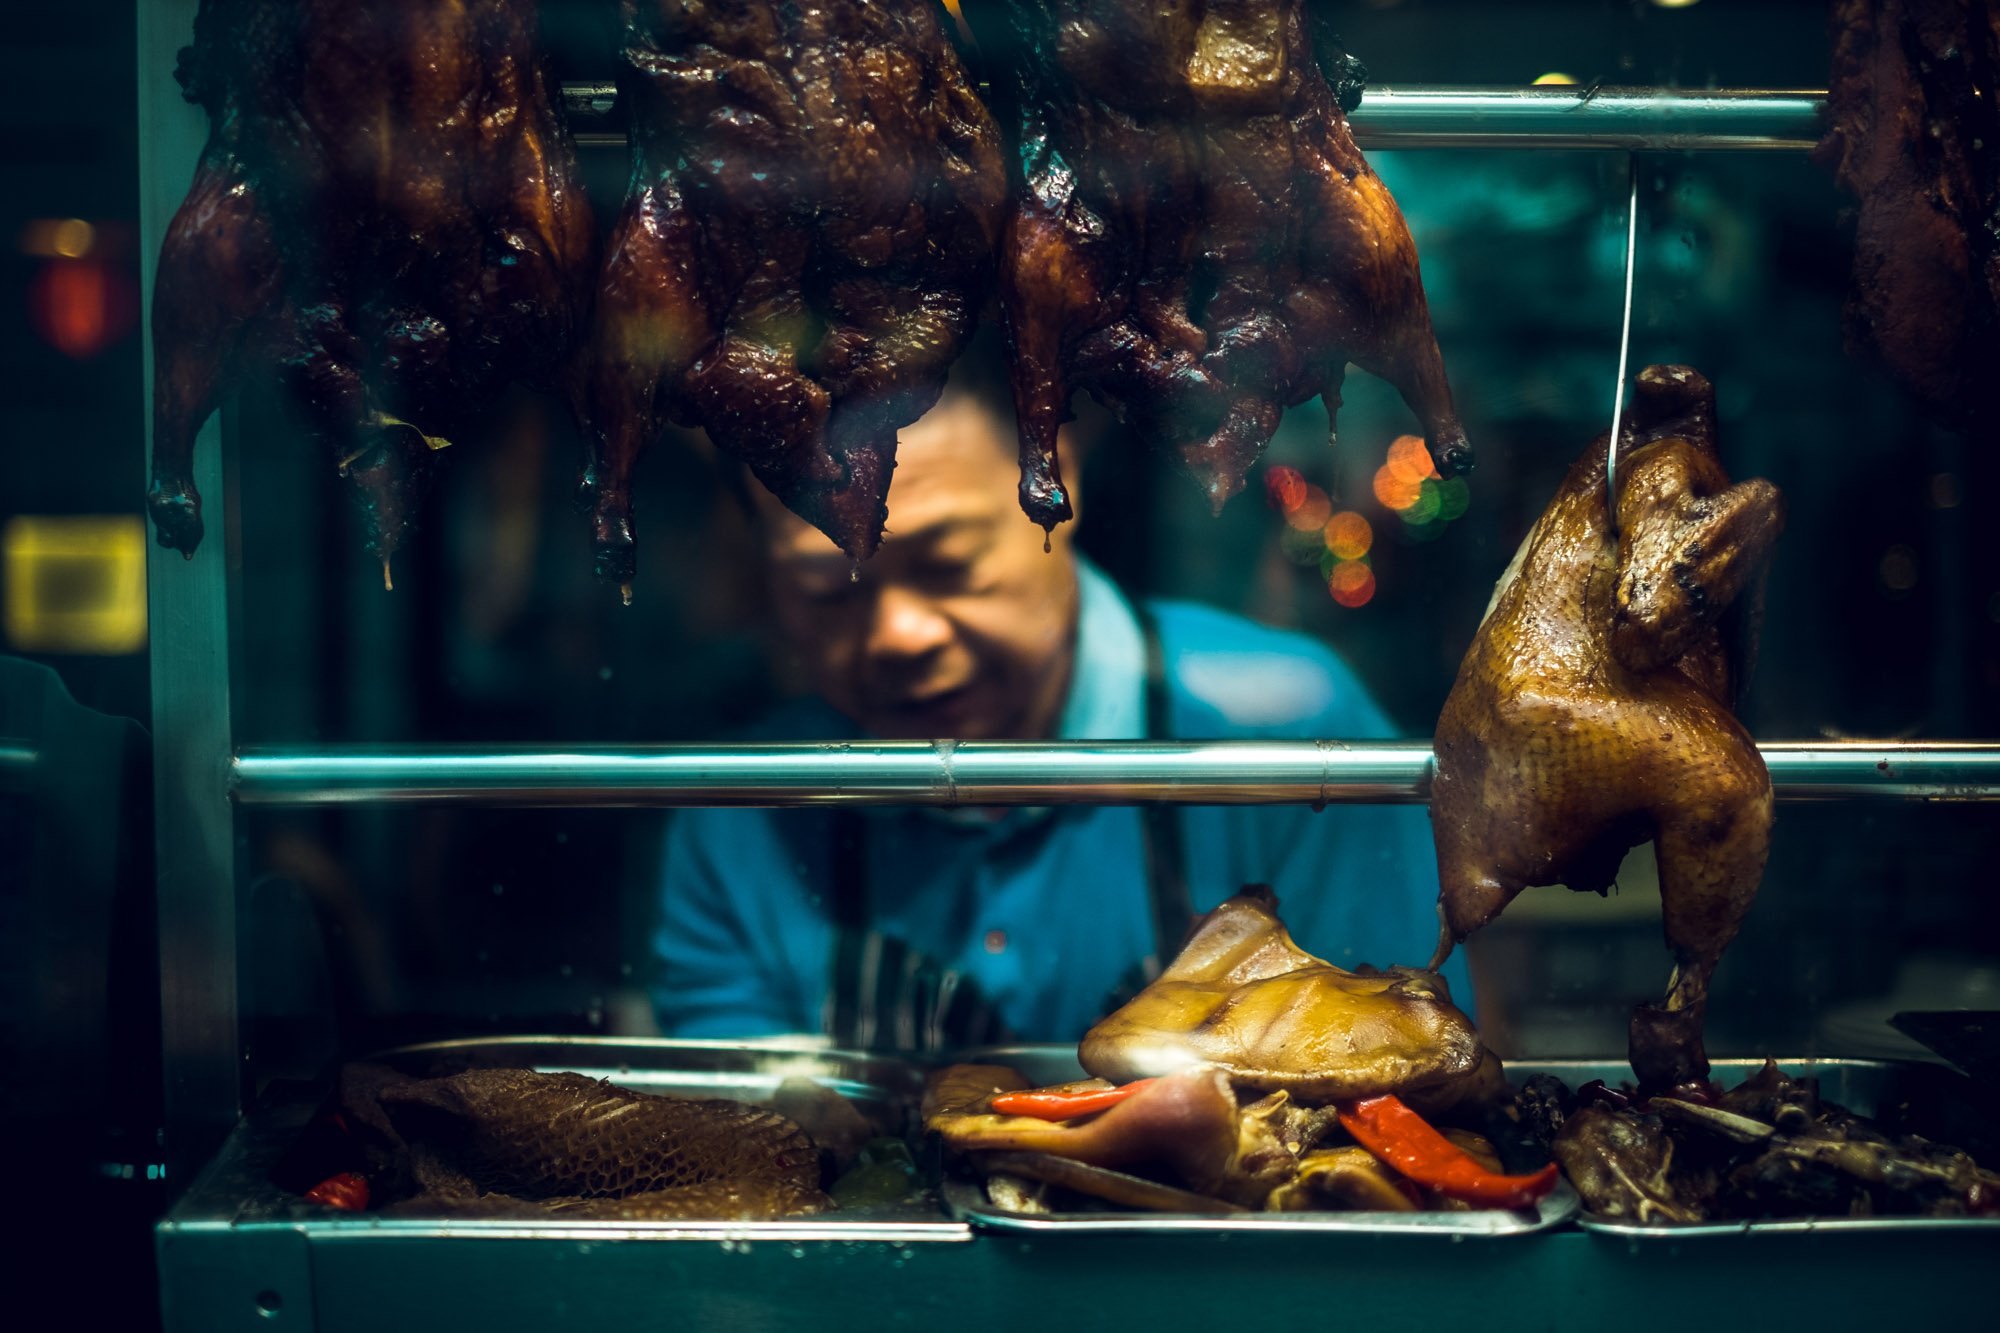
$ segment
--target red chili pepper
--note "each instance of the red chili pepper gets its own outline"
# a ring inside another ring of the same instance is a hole
[[[330,1177],[305,1193],[305,1198],[341,1210],[358,1212],[367,1209],[370,1197],[369,1185],[365,1177],[353,1172],[343,1172]]]
[[[1339,1121],[1354,1139],[1388,1165],[1419,1184],[1448,1197],[1483,1207],[1518,1208],[1531,1206],[1554,1190],[1559,1172],[1554,1162],[1532,1175],[1510,1176],[1491,1173],[1391,1094],[1338,1105]]]
[[[1158,1080],[1150,1078],[1135,1081],[1118,1087],[1074,1092],[1020,1091],[998,1094],[991,1099],[994,1112],[1052,1120],[1067,1120],[1107,1109]]]

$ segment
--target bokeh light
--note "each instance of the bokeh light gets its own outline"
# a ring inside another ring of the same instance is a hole
[[[1280,549],[1288,560],[1298,565],[1315,565],[1325,550],[1319,531],[1311,529],[1301,529],[1288,526],[1280,531]]]
[[[1416,495],[1410,504],[1398,512],[1405,523],[1415,526],[1427,524],[1439,518],[1442,505],[1441,488],[1440,483],[1433,479],[1424,479],[1419,483]]]
[[[1378,501],[1390,510],[1401,513],[1416,502],[1421,485],[1421,480],[1407,480],[1397,475],[1390,465],[1384,464],[1375,474],[1373,481],[1373,493]]]
[[[1331,502],[1326,492],[1316,485],[1308,484],[1303,499],[1285,514],[1287,524],[1298,531],[1317,533],[1330,521],[1332,510]]]
[[[1463,515],[1469,506],[1470,496],[1468,483],[1461,477],[1454,477],[1437,483],[1439,500],[1438,518],[1445,521],[1455,520]]]
[[[1354,561],[1367,554],[1373,543],[1373,531],[1366,518],[1357,512],[1349,510],[1333,514],[1323,527],[1326,549],[1339,560]]]
[[[1300,472],[1295,468],[1279,465],[1267,469],[1264,480],[1268,504],[1280,512],[1288,514],[1297,508],[1306,496],[1308,483]]]
[[[1377,584],[1372,568],[1367,563],[1357,560],[1342,560],[1336,563],[1327,581],[1329,593],[1340,606],[1357,609],[1372,599]]]
[[[1415,435],[1401,435],[1393,441],[1388,451],[1388,467],[1398,479],[1416,482],[1439,476],[1423,440]]]

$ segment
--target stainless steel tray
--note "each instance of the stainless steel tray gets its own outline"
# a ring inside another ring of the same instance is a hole
[[[940,1189],[948,1213],[980,1230],[1061,1234],[1110,1232],[1135,1234],[1247,1232],[1410,1234],[1459,1238],[1524,1235],[1556,1227],[1577,1214],[1581,1200],[1566,1179],[1533,1210],[1481,1210],[1462,1212],[1309,1212],[1212,1215],[1102,1211],[1031,1215],[999,1208],[988,1199],[981,1183],[947,1179]],[[1048,1085],[1086,1077],[1071,1045],[1021,1045],[989,1048],[963,1054],[962,1061],[1010,1065],[1035,1085]]]
[[[1777,1064],[1789,1077],[1818,1079],[1820,1097],[1900,1129],[1914,1113],[1918,1132],[1932,1129],[1921,1120],[1929,1107],[1972,1093],[1969,1079],[1943,1064],[1852,1058],[1777,1058]],[[1576,1222],[1584,1230],[1629,1237],[1677,1241],[1696,1236],[1795,1232],[1860,1231],[2000,1230],[2000,1218],[1839,1217],[1644,1224],[1578,1211]],[[1574,1088],[1598,1078],[1615,1087],[1633,1081],[1630,1066],[1622,1061],[1559,1060],[1508,1062],[1509,1078],[1516,1083],[1535,1073],[1550,1073]],[[1712,1077],[1726,1088],[1734,1086],[1763,1067],[1762,1059],[1720,1059],[1712,1061]]]
[[[333,1213],[273,1185],[270,1172],[318,1109],[317,1089],[277,1089],[254,1108],[162,1225],[169,1230],[274,1226],[330,1235],[509,1236],[710,1240],[746,1250],[753,1244],[823,1240],[914,1242],[970,1240],[969,1227],[946,1216],[935,1191],[927,1189],[897,1203],[773,1221],[683,1219],[659,1222],[396,1217]],[[434,1042],[381,1052],[369,1058],[416,1075],[436,1075],[472,1067],[525,1067],[547,1072],[578,1072],[644,1092],[768,1101],[785,1079],[805,1076],[839,1093],[889,1135],[906,1136],[913,1129],[923,1081],[921,1067],[894,1058],[797,1043],[754,1043],[614,1038],[523,1036]]]

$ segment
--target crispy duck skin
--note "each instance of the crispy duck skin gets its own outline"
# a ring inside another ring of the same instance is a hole
[[[725,1100],[699,1100],[641,1094],[575,1073],[550,1074],[518,1069],[474,1070],[434,1080],[405,1078],[376,1067],[351,1065],[343,1077],[343,1107],[394,1167],[376,1174],[408,1177],[396,1194],[416,1189],[402,1211],[495,1215],[555,1214],[607,1218],[768,1218],[822,1211],[832,1205],[820,1190],[819,1150],[794,1122],[774,1111]]]
[[[1017,131],[1019,172],[1000,261],[1001,292],[1013,355],[1013,385],[1021,438],[1021,505],[1046,528],[1071,516],[1056,447],[1073,390],[1087,389],[1155,445],[1174,451],[1217,508],[1236,492],[1288,407],[1323,395],[1332,421],[1349,361],[1392,382],[1421,421],[1439,470],[1448,476],[1472,463],[1431,329],[1413,242],[1393,200],[1352,143],[1339,94],[1315,57],[1335,58],[1330,43],[1317,52],[1303,0],[966,0],[964,7]]]
[[[1167,1074],[1197,1065],[1216,1065],[1239,1087],[1287,1093],[1308,1104],[1384,1094],[1442,1094],[1454,1085],[1483,1083],[1485,1053],[1470,1020],[1451,1004],[1446,984],[1435,974],[1402,967],[1376,973],[1349,973],[1299,950],[1276,915],[1276,899],[1260,886],[1231,897],[1199,922],[1182,951],[1158,979],[1087,1033],[1078,1051],[1088,1072],[1118,1082]]]
[[[600,282],[593,393],[593,458],[584,481],[600,575],[629,585],[635,567],[630,484],[637,457],[666,420],[705,428],[717,447],[744,462],[768,489],[858,560],[874,552],[884,524],[896,433],[934,404],[989,288],[1006,184],[998,130],[971,87],[932,0],[682,3],[677,0],[624,0],[620,87],[631,127],[632,179]]]
[[[1700,1034],[1709,977],[1755,896],[1768,852],[1772,814],[1770,778],[1751,738],[1731,712],[1751,651],[1765,565],[1782,523],[1782,498],[1766,480],[1731,483],[1716,453],[1713,389],[1686,367],[1653,366],[1638,375],[1617,465],[1619,530],[1613,535],[1606,504],[1607,434],[1578,460],[1504,574],[1442,711],[1436,734],[1432,810],[1441,881],[1441,940],[1433,968],[1528,886],[1559,884],[1605,893],[1626,851],[1650,839],[1656,845],[1666,936],[1677,966],[1663,1006],[1640,1005],[1631,1024],[1630,1059],[1644,1086],[1664,1087],[1702,1080],[1709,1069]]]
[[[1935,421],[1985,437],[2000,424],[2000,216],[2000,8],[1958,0],[1837,0],[1831,9],[1834,44],[1825,133],[1815,157],[1832,168],[1840,188],[1855,198],[1853,286],[1845,312],[1849,347],[1873,352]]]
[[[152,324],[156,350],[154,462],[149,500],[160,543],[191,555],[202,538],[201,500],[191,477],[194,437],[223,394],[252,366],[276,367],[317,437],[361,493],[371,543],[385,566],[406,535],[431,473],[430,454],[467,426],[509,380],[576,388],[570,359],[582,336],[594,269],[594,228],[540,62],[534,0],[203,0],[177,74],[188,98],[208,110],[211,130],[189,194],[170,225],[159,260]]]

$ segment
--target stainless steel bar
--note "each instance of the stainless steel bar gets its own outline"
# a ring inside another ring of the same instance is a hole
[[[244,1067],[238,1045],[234,812],[227,794],[231,753],[229,564],[221,423],[212,418],[196,442],[194,473],[207,502],[208,539],[193,561],[156,547],[149,562],[150,668],[153,706],[157,887],[169,1179],[185,1182],[239,1115]],[[184,100],[170,72],[194,20],[197,0],[160,0],[137,7],[140,254],[154,256],[187,185],[208,132],[204,113]],[[150,259],[142,267],[143,330],[149,330],[154,274]],[[151,399],[156,350],[147,331],[144,342],[144,393]],[[134,458],[134,483],[145,460]]]
[[[1425,742],[1208,741],[1204,742],[863,743],[505,749],[491,747],[246,750],[234,762],[234,794],[244,806],[306,806],[353,803],[543,806],[1048,805],[1097,804],[1422,803],[1428,799],[1432,752]],[[1761,747],[1780,799],[2000,800],[2000,744],[1959,742],[1775,742]]]
[[[1645,87],[1548,87],[1414,86],[1370,88],[1350,118],[1351,129],[1363,149],[1479,148],[1653,150],[1802,151],[1819,139],[1824,90],[1717,89],[1703,90]],[[611,83],[573,82],[563,84],[563,99],[578,142],[586,146],[622,146],[626,135],[616,112],[616,88]]]

